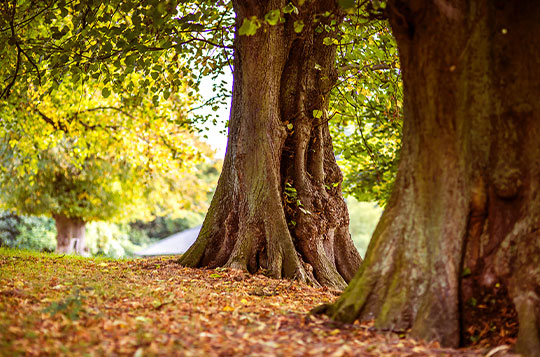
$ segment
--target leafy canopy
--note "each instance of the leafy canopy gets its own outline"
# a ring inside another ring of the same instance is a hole
[[[86,83],[92,80],[102,83],[101,93],[103,97],[115,96],[121,100],[135,103],[149,96],[154,105],[180,91],[187,80],[189,95],[196,93],[200,79],[204,76],[218,77],[231,62],[233,33],[235,21],[231,3],[223,1],[205,1],[111,0],[107,2],[90,0],[56,1],[19,0],[0,4],[0,43],[5,44],[0,49],[0,75],[5,81],[0,87],[0,97],[4,98],[24,87],[42,88],[41,95],[49,94],[67,81],[75,83]],[[337,39],[328,38],[328,45],[337,44],[339,49],[338,67],[340,82],[331,95],[331,127],[336,152],[345,175],[344,191],[362,200],[375,199],[383,203],[387,198],[395,175],[401,135],[401,102],[402,96],[396,47],[386,23],[371,18],[382,17],[385,10],[385,1],[356,2],[347,0],[339,1],[347,16]],[[270,11],[262,18],[247,17],[239,26],[240,35],[251,35],[267,26],[279,25],[288,20],[294,21],[297,8],[305,1],[298,1]],[[217,97],[202,105],[213,105],[215,101],[226,101],[231,92],[222,83],[214,85]],[[297,32],[302,33],[304,23],[297,21],[293,25]],[[192,115],[191,119],[204,119]]]
[[[151,99],[143,99],[134,105],[115,93],[105,98],[100,94],[105,87],[96,84],[79,86],[70,81],[50,94],[43,97],[38,91],[29,90],[10,96],[8,103],[1,107],[0,145],[2,170],[0,174],[0,198],[4,206],[25,214],[63,215],[88,221],[101,220],[149,219],[156,215],[171,213],[181,214],[184,209],[204,211],[207,200],[206,195],[212,184],[206,181],[202,170],[210,161],[211,149],[197,139],[183,118],[190,105],[189,95],[175,94],[155,108]],[[133,80],[137,81],[137,75],[132,73]]]
[[[166,99],[182,87],[187,73],[194,72],[195,76],[189,78],[190,94],[196,93],[200,76],[211,75],[216,77],[223,73],[223,67],[230,62],[233,20],[230,3],[223,1],[208,1],[112,0],[107,2],[94,0],[47,0],[43,1],[21,0],[0,3],[0,69],[0,77],[5,81],[0,87],[0,99],[7,98],[19,83],[23,88],[29,86],[46,88],[42,93],[50,93],[67,80],[85,83],[92,79],[104,84],[102,95],[107,98],[111,93],[137,95],[138,99],[150,95],[155,105],[161,97]],[[138,74],[140,83],[135,83],[130,76],[133,72]],[[222,83],[217,85],[226,97],[228,92]]]

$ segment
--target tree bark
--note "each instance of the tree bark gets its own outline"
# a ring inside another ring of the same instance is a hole
[[[181,258],[181,264],[194,267],[207,267],[227,266],[255,272],[262,269],[275,278],[293,278],[342,289],[353,276],[361,261],[349,235],[347,208],[341,194],[342,176],[334,157],[327,122],[328,93],[337,78],[334,68],[335,47],[323,45],[323,38],[334,35],[325,31],[316,32],[316,27],[342,19],[335,1],[310,1],[299,7],[299,14],[287,15],[286,23],[273,26],[262,25],[253,36],[240,36],[237,32],[244,19],[256,16],[261,20],[270,10],[281,9],[286,5],[286,1],[232,1],[238,21],[236,25],[233,93],[227,149],[223,170],[213,199],[197,241]],[[300,34],[294,33],[294,21],[303,21],[304,27]],[[320,17],[320,23],[314,17],[327,11],[334,13],[330,18]]]
[[[395,0],[388,3],[391,24],[399,47],[405,92],[405,111],[402,154],[395,188],[370,244],[362,267],[340,299],[325,310],[333,318],[344,321],[375,319],[377,327],[403,330],[411,328],[414,336],[452,346],[460,345],[464,305],[478,293],[487,293],[503,285],[517,311],[520,325],[517,350],[526,355],[536,355],[540,350],[540,144],[540,14],[540,3],[536,1],[442,1],[424,2]]]
[[[85,243],[85,221],[75,218],[71,218],[61,214],[53,216],[56,225],[57,233],[57,246],[56,251],[59,253],[71,254],[88,255],[89,253],[88,249]]]

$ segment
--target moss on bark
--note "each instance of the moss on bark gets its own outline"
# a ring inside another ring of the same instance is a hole
[[[540,37],[531,35],[540,31],[540,3],[531,0],[522,2],[454,1],[426,3],[395,0],[388,3],[391,24],[398,43],[402,65],[405,94],[405,112],[401,159],[394,191],[368,249],[365,262],[341,298],[325,310],[333,318],[349,322],[354,319],[376,319],[376,326],[392,329],[411,329],[413,336],[429,340],[437,340],[445,345],[459,346],[461,305],[478,290],[469,288],[489,289],[498,281],[504,282],[518,311],[520,327],[517,350],[532,357],[540,348],[539,322],[540,250],[539,228],[540,206],[540,147],[537,142],[540,134],[540,87],[538,80],[540,76]],[[466,271],[468,279],[461,278]]]
[[[328,104],[326,97],[331,86],[327,79],[335,77],[333,68],[335,48],[323,44],[323,39],[329,34],[314,32],[319,23],[314,20],[316,15],[327,11],[335,15],[321,21],[340,21],[341,17],[337,2],[317,0],[304,4],[296,16],[306,24],[301,34],[294,32],[294,20],[287,15],[286,23],[260,29],[254,36],[235,36],[234,83],[233,96],[226,158],[216,193],[198,239],[180,260],[182,264],[193,266],[229,266],[254,272],[262,268],[277,278],[293,278],[342,289],[357,269],[361,261],[348,232],[348,214],[339,187],[327,192],[325,185],[341,182],[342,178],[334,158],[326,122],[313,117],[313,109],[324,110]],[[263,18],[268,11],[286,6],[286,1],[253,2],[238,0],[233,2],[239,28],[244,18],[254,16]],[[288,203],[284,193],[285,183],[291,183],[299,196],[293,206]]]

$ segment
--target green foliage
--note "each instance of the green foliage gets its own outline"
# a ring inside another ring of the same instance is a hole
[[[11,242],[15,241],[19,232],[18,226],[21,219],[17,215],[12,212],[6,211],[0,211],[0,246],[11,246]]]
[[[56,232],[54,222],[52,219],[46,217],[18,216],[10,212],[5,211],[0,214],[0,246],[5,246],[19,249],[43,251],[54,251],[56,244]]]
[[[298,20],[293,23],[294,31],[297,33],[303,32],[302,31],[305,25],[303,21],[302,20]]]
[[[19,226],[20,233],[17,238],[16,244],[13,246],[22,249],[54,252],[56,245],[56,232],[54,223],[52,220],[45,217],[25,217],[23,224]]]
[[[128,224],[117,224],[106,222],[92,222],[86,226],[86,244],[89,249],[91,254],[95,256],[104,256],[114,258],[128,257],[133,256],[135,252],[154,242],[154,241],[146,236],[143,232],[133,229]]]
[[[156,105],[160,98],[166,99],[173,93],[178,93],[185,82],[189,82],[191,97],[197,91],[200,77],[210,75],[215,78],[224,73],[223,68],[230,64],[232,38],[234,23],[230,3],[222,0],[212,1],[182,2],[173,0],[162,1],[114,0],[105,2],[84,0],[66,1],[42,1],[21,0],[0,3],[0,41],[3,45],[0,49],[0,75],[4,82],[0,86],[0,101],[21,88],[42,88],[42,95],[49,94],[68,81],[79,84],[97,80],[105,86],[100,91],[104,98],[115,95],[137,101],[148,96]],[[215,86],[223,94],[212,101],[219,101],[228,96],[228,91],[222,83]],[[186,80],[186,74],[192,71],[196,74]],[[132,78],[134,72],[139,76],[139,81]]]
[[[220,1],[181,2],[172,0],[160,1],[111,0],[105,3],[82,0],[47,2],[21,1],[0,3],[0,42],[5,44],[0,50],[0,75],[5,80],[0,89],[0,97],[4,98],[10,93],[26,98],[26,88],[33,90],[40,99],[70,83],[78,85],[92,81],[102,83],[97,91],[103,100],[115,100],[135,106],[147,98],[154,106],[187,88],[186,95],[192,96],[196,93],[200,79],[205,76],[216,78],[224,73],[223,68],[230,64],[235,20],[230,2]],[[362,200],[376,200],[383,204],[388,197],[396,171],[401,135],[401,101],[402,93],[396,47],[386,24],[380,21],[369,21],[365,8],[350,0],[340,0],[339,4],[349,14],[338,37],[324,39],[327,45],[338,45],[339,87],[332,93],[330,117],[335,149],[345,175],[344,192]],[[278,25],[291,18],[295,32],[302,32],[304,24],[296,17],[305,1],[299,1],[294,4],[290,3],[280,9],[272,9],[261,18],[245,18],[239,32],[249,36],[262,26]],[[83,132],[97,124],[74,118],[53,124],[39,145],[45,147],[59,139],[55,136],[61,125]],[[373,16],[380,17],[386,5],[384,1],[362,2]],[[230,93],[221,82],[213,88],[220,95],[203,105],[226,101]],[[31,152],[36,143],[22,142],[23,151]],[[116,138],[130,137],[131,130],[116,134]],[[38,159],[26,157],[27,165],[37,165]],[[191,116],[190,121],[202,118]],[[84,144],[77,148],[84,152]],[[327,13],[315,16],[332,16]],[[317,31],[329,30],[321,27]]]
[[[354,7],[355,5],[355,0],[339,0],[338,2],[341,7],[345,9],[349,9]]]
[[[243,22],[239,29],[238,30],[240,35],[252,36],[256,33],[258,28],[260,28],[261,24],[261,23],[256,16],[252,16],[250,19],[246,18],[244,18]]]
[[[56,227],[53,219],[47,217],[19,216],[3,211],[0,217],[0,246],[35,251],[54,251],[56,244]],[[116,258],[133,256],[135,252],[142,249],[156,240],[148,237],[144,230],[129,224],[117,224],[105,222],[93,222],[86,225],[86,234],[85,241],[92,255],[104,256]],[[178,219],[184,222],[191,222],[187,219]],[[165,220],[163,217],[158,219]]]
[[[380,206],[373,202],[360,202],[349,196],[346,201],[348,206],[350,221],[349,227],[354,244],[362,256],[364,256],[373,233],[375,229],[383,210]]]
[[[0,114],[5,119],[0,126],[0,161],[2,165],[0,173],[0,199],[5,207],[23,214],[38,215],[61,215],[86,221],[103,220],[151,219],[155,215],[171,213],[179,214],[183,210],[195,210],[202,211],[206,208],[207,194],[214,183],[204,179],[201,171],[210,165],[211,150],[190,132],[190,126],[183,120],[191,102],[181,91],[155,107],[152,100],[146,99],[134,105],[113,94],[107,99],[91,94],[100,86],[94,82],[83,86],[68,84],[39,100],[39,93],[26,92],[11,96],[9,102],[0,108]]]
[[[378,201],[383,207],[389,197],[396,173],[401,142],[402,104],[403,95],[397,48],[387,23],[382,21],[367,21],[362,9],[357,9],[357,13],[349,16],[343,25],[338,50],[339,83],[331,94],[330,113],[330,125],[334,148],[340,166],[344,174],[343,188],[345,194],[351,195],[361,201]]]
[[[281,14],[280,10],[276,9],[274,10],[272,10],[266,14],[265,15],[265,21],[270,25],[275,25],[279,22],[281,18]]]
[[[175,218],[168,216],[157,217],[153,220],[149,222],[139,221],[133,222],[129,224],[132,232],[140,232],[151,239],[163,239],[173,234],[196,226],[202,224],[204,216],[202,214],[191,212],[183,217]],[[133,236],[130,240],[134,241]]]

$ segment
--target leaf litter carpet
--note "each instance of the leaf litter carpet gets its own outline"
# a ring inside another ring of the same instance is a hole
[[[261,274],[249,275],[242,271],[227,269],[208,270],[184,268],[170,258],[127,260],[89,259],[45,254],[16,254],[0,255],[0,356],[23,355],[44,355],[171,356],[475,356],[488,354],[500,356],[492,348],[455,350],[442,348],[435,343],[428,344],[393,334],[375,331],[369,323],[340,324],[321,316],[308,315],[309,310],[320,304],[335,301],[337,293],[323,288],[314,288],[297,282],[271,279]],[[504,353],[508,350],[503,347],[500,351]]]

